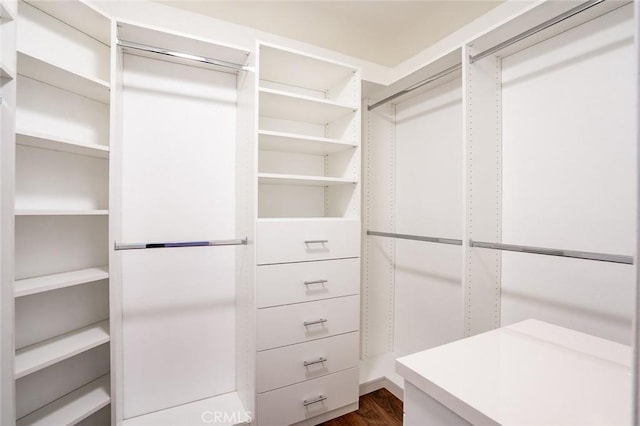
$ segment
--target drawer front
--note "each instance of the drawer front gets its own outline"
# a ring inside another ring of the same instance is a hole
[[[257,347],[259,351],[303,342],[359,330],[359,295],[331,299],[261,309],[257,310]]]
[[[257,414],[258,426],[283,426],[302,421],[358,401],[358,368],[350,369],[258,395],[257,400]],[[315,403],[310,402],[322,398],[327,398]]]
[[[257,229],[257,264],[267,264],[355,257],[360,257],[360,220],[301,220],[299,221],[258,222]]]
[[[257,304],[259,308],[287,304],[358,294],[360,285],[360,258],[334,260],[259,266],[257,270]]]
[[[354,332],[345,334],[284,347],[260,352],[257,353],[257,391],[260,393],[347,369],[358,366],[359,354],[359,332]]]

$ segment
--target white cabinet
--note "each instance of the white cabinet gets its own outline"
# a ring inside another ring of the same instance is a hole
[[[291,424],[323,415],[322,421],[356,408],[358,392],[357,366],[358,360],[360,241],[360,88],[359,71],[352,67],[260,42],[258,46],[258,121],[257,130],[258,160],[257,168],[258,198],[256,237],[257,290],[256,339],[257,423],[261,426]]]

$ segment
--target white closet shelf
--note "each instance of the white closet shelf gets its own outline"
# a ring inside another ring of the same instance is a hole
[[[16,143],[20,145],[82,155],[100,158],[109,158],[109,147],[104,145],[91,144],[40,132],[26,129],[16,129]]]
[[[91,216],[108,215],[108,210],[104,209],[88,209],[86,210],[74,209],[15,209],[15,216]]]
[[[261,150],[288,152],[292,152],[315,155],[326,155],[357,147],[354,144],[335,139],[319,137],[315,137],[283,132],[259,130],[259,144]]]
[[[100,266],[91,268],[30,278],[24,279],[16,280],[14,284],[14,295],[16,298],[53,290],[89,283],[109,278],[108,266]]]
[[[109,331],[109,320],[105,320],[88,326],[17,350],[15,357],[15,380],[86,351],[110,341]]]
[[[358,183],[355,180],[320,176],[308,176],[284,174],[266,173],[258,173],[259,183],[265,184],[282,185],[294,185],[317,186],[328,186],[350,184]]]
[[[33,0],[27,0],[27,3],[80,31],[99,41],[108,46],[111,42],[110,28],[111,24],[110,19],[100,13],[87,3],[89,2],[83,0],[75,2],[67,1]]]
[[[109,104],[110,100],[110,92],[109,88],[110,84],[106,81],[93,77],[78,74],[70,70],[62,68],[32,56],[27,53],[19,51],[17,57],[19,74],[33,79],[59,88],[71,92],[87,97],[102,103]]]
[[[18,420],[16,426],[38,426],[61,425],[70,425],[75,424],[88,417],[104,407],[110,404],[110,375],[106,374],[66,395],[59,399]]]
[[[354,221],[358,220],[357,218],[343,217],[344,216],[336,217],[319,217],[277,217],[257,218],[258,222],[267,223],[280,223],[303,222],[321,222],[325,221],[329,222],[344,221]]]
[[[318,124],[327,124],[358,110],[357,106],[344,104],[328,100],[307,96],[295,94],[279,90],[259,88],[259,101],[260,115],[267,117]]]
[[[298,87],[302,87],[324,92],[338,85],[358,72],[355,68],[336,62],[318,58],[308,54],[271,46],[263,43],[260,47],[260,78],[266,80]]]

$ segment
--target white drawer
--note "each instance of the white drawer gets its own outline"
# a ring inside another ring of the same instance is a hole
[[[259,394],[257,398],[257,414],[258,426],[283,426],[302,421],[358,401],[359,391],[358,367],[347,370],[265,393]],[[327,398],[315,403],[308,403],[320,398]]]
[[[359,356],[359,332],[353,332],[327,338],[260,352],[257,353],[257,381],[256,386],[259,393],[333,373],[350,368],[358,366]]]
[[[334,260],[271,265],[265,265],[257,267],[257,304],[259,308],[294,303],[358,294],[360,285],[360,258],[355,258]]]
[[[258,309],[257,314],[257,347],[259,351],[331,336],[359,330],[359,295],[268,308]]]
[[[259,221],[257,227],[257,264],[267,264],[355,257],[360,257],[360,220],[306,220],[284,221]]]

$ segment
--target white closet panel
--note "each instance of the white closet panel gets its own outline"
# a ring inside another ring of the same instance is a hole
[[[122,169],[122,238],[129,242],[180,241],[234,238],[235,200],[235,75],[129,55],[125,55],[124,66]]]
[[[396,136],[395,233],[459,239],[462,235],[462,105],[461,82],[457,79],[396,105]],[[419,351],[463,338],[463,302],[461,280],[462,247],[414,241],[396,240],[394,350],[397,355],[402,355]],[[420,325],[415,325],[419,317]]]
[[[235,131],[236,75],[125,54],[124,58],[122,104],[122,232],[118,238],[123,242],[154,242],[197,241],[235,238]],[[235,391],[235,249],[231,247],[198,247],[119,252],[122,266],[123,417],[128,418]]]
[[[123,328],[125,417],[128,418],[233,391],[235,386],[235,326],[234,247],[202,247],[135,251],[123,253]]]
[[[635,177],[636,169],[634,79],[633,20],[632,9],[629,5],[507,58],[503,59],[503,209],[502,236],[505,243],[630,255],[634,253],[635,204],[636,196]],[[503,257],[502,280],[502,325],[533,317],[627,344],[630,340],[633,291],[633,267],[629,266],[505,253]]]

